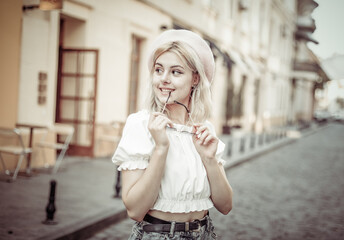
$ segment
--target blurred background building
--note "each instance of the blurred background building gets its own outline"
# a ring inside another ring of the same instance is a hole
[[[0,126],[13,127],[18,124],[47,125],[57,122],[73,125],[76,130],[69,151],[69,155],[92,156],[103,156],[113,152],[113,145],[100,144],[103,136],[110,133],[109,126],[115,122],[121,127],[129,114],[144,108],[145,90],[148,85],[148,71],[146,63],[147,50],[151,42],[164,30],[185,28],[194,31],[208,41],[216,59],[216,75],[212,86],[213,98],[213,121],[218,134],[229,134],[238,129],[243,132],[262,132],[273,128],[311,122],[317,101],[316,96],[324,96],[324,87],[330,79],[317,58],[307,46],[308,42],[318,42],[311,37],[316,25],[310,14],[319,5],[312,0],[109,0],[1,0],[0,5],[1,51]]]
[[[322,60],[321,61],[322,67],[327,71],[331,81],[327,83],[326,91],[322,93],[326,96],[319,99],[324,101],[319,101],[319,106],[318,104],[317,110],[324,110],[335,114],[339,114],[344,116],[344,55],[337,54],[333,56]]]

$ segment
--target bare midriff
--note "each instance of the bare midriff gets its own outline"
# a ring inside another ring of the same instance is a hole
[[[185,213],[176,213],[164,212],[156,210],[151,210],[146,214],[148,214],[156,218],[158,218],[167,221],[186,222],[191,222],[197,219],[201,219],[206,215],[208,211],[206,210],[193,212]]]

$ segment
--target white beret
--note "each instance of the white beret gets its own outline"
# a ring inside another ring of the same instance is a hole
[[[212,81],[214,75],[215,67],[214,57],[212,52],[207,42],[194,32],[187,30],[167,30],[160,34],[150,47],[148,58],[148,67],[150,71],[153,66],[153,58],[156,51],[159,47],[167,43],[179,41],[187,44],[193,49],[200,59],[204,69],[207,78],[209,82],[213,82]]]

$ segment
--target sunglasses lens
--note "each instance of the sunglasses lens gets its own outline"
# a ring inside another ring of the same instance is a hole
[[[185,129],[181,130],[176,129],[178,128],[167,126],[167,130],[168,128],[169,130],[181,133],[189,134],[193,135],[196,134],[192,132],[192,128],[189,130]]]

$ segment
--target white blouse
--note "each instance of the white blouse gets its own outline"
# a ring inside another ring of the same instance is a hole
[[[210,187],[205,168],[199,155],[193,143],[192,134],[183,131],[190,131],[192,127],[178,124],[174,124],[175,130],[167,128],[167,134],[170,144],[166,160],[165,171],[162,179],[158,197],[152,209],[165,212],[178,213],[186,213],[195,211],[208,210],[214,206],[210,198]],[[154,149],[155,145],[154,141],[148,129],[149,113],[147,110],[142,110],[129,116],[125,125],[122,136],[112,160],[118,167],[118,171],[125,170],[146,169],[149,163],[150,157]],[[225,161],[221,158],[224,152],[225,144],[221,141],[219,141],[216,157],[219,163],[224,164]],[[215,135],[214,126],[208,120],[206,124]]]

